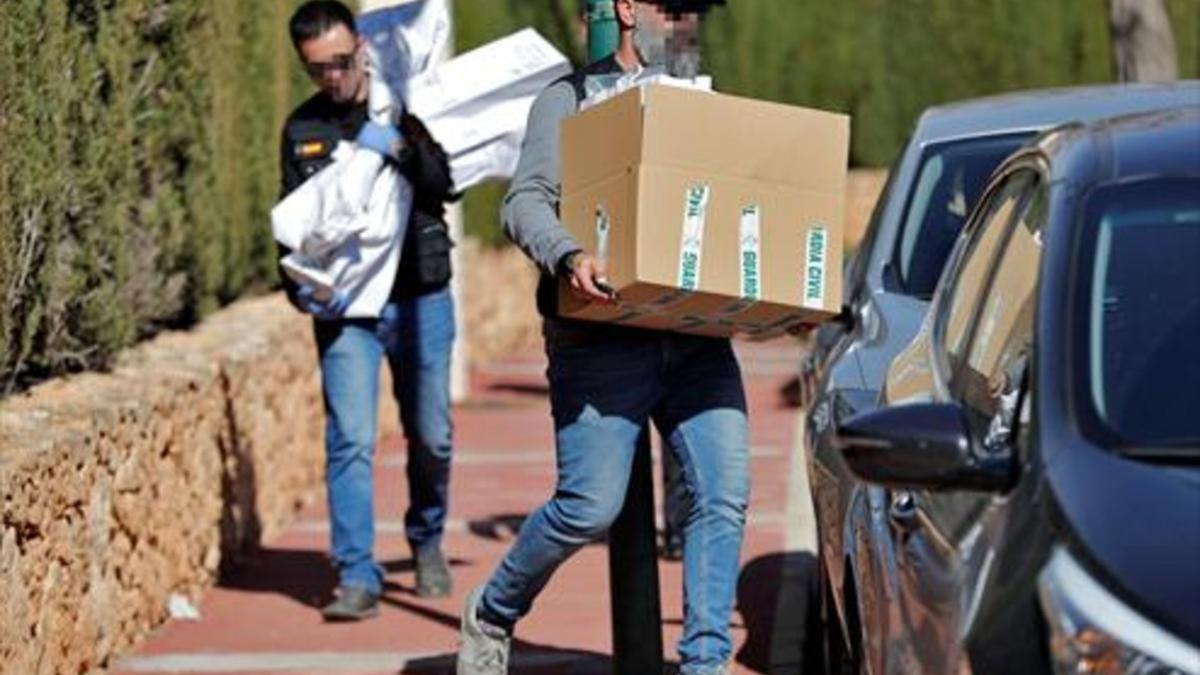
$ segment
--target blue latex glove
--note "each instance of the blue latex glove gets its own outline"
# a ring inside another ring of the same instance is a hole
[[[301,285],[298,290],[296,296],[299,306],[306,312],[320,320],[329,321],[341,318],[350,303],[350,297],[343,291],[335,290],[333,296],[326,301],[322,302],[314,297],[314,288],[308,285]]]
[[[356,142],[359,147],[371,150],[385,157],[396,158],[403,143],[403,137],[399,130],[393,126],[383,125],[368,121],[363,126],[356,138]]]

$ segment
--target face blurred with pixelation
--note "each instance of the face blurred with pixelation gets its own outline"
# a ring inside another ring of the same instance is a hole
[[[669,72],[677,76],[694,77],[698,68],[698,57],[699,19],[697,14],[667,12],[660,3],[639,1],[633,3],[634,29],[634,44],[644,64],[650,66],[666,66]]]
[[[297,47],[306,71],[315,84],[335,102],[346,103],[358,100],[365,91],[366,73],[362,41],[344,25],[338,24],[315,38],[301,42]]]

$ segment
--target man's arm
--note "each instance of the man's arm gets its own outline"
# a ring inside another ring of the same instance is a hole
[[[294,160],[290,145],[287,124],[285,125],[280,138],[280,152],[281,186],[279,197],[281,200],[302,184],[306,179],[300,168]]]
[[[501,219],[507,236],[515,243],[547,274],[554,275],[560,272],[559,265],[565,256],[582,248],[562,226],[558,216],[558,207],[561,195],[560,176],[560,126],[563,119],[574,113],[576,106],[575,92],[569,82],[561,81],[544,90],[532,106],[517,168],[501,209]]]
[[[453,183],[447,155],[442,147],[432,136],[421,120],[410,113],[405,113],[400,129],[404,135],[405,145],[397,161],[403,174],[408,178],[415,191],[442,202],[453,200]]]

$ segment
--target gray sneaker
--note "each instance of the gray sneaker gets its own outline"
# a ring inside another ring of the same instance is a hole
[[[452,580],[449,567],[442,552],[439,547],[433,547],[424,551],[415,552],[416,582],[416,596],[424,598],[433,598],[446,597],[452,593]]]
[[[478,618],[477,611],[483,591],[482,586],[472,591],[465,604],[461,620],[460,645],[456,668],[456,675],[507,675],[510,646],[510,637],[504,629],[490,624]]]

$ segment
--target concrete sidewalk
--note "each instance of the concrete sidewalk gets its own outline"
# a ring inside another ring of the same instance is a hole
[[[199,603],[200,621],[171,621],[115,670],[119,673],[452,673],[459,613],[465,594],[487,576],[505,551],[524,515],[548,497],[555,482],[552,433],[544,374],[544,358],[524,354],[474,372],[472,399],[455,409],[456,442],[450,523],[445,545],[455,573],[455,593],[450,599],[429,601],[415,597],[412,565],[403,535],[404,455],[402,438],[386,438],[377,460],[378,556],[387,570],[386,593],[379,618],[355,624],[323,624],[317,608],[327,601],[337,580],[327,562],[328,522],[323,502],[302,512],[289,530],[228,573]],[[761,345],[738,345],[751,407],[752,497],[734,625],[738,648],[734,673],[797,673],[812,564],[811,520],[803,461],[795,452],[798,411],[785,406],[777,391],[798,366],[798,347],[788,341]],[[544,675],[610,673],[611,642],[606,548],[601,543],[585,548],[560,569],[516,634],[512,673]],[[670,661],[681,626],[681,564],[660,561],[665,644]]]

